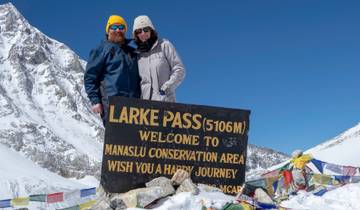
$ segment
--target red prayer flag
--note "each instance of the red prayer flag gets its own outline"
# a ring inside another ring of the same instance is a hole
[[[64,201],[64,194],[63,192],[59,192],[59,193],[48,194],[47,197],[47,203],[51,203],[62,202]]]
[[[293,181],[293,179],[291,171],[287,170],[285,170],[281,173],[283,173],[283,176],[285,181],[285,185],[286,187],[290,185]]]
[[[349,166],[344,166],[343,169],[344,169],[343,174],[345,176],[354,176],[356,174],[357,170],[357,168]]]

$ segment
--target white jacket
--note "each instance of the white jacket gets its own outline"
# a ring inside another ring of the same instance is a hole
[[[149,52],[145,52],[141,53],[138,60],[139,72],[141,79],[141,98],[144,99],[155,100],[160,101],[175,102],[176,100],[175,90],[180,84],[183,80],[185,76],[185,69],[183,64],[174,47],[168,40],[164,39],[158,39],[154,44],[152,48]],[[165,95],[160,95],[160,90],[165,91]]]

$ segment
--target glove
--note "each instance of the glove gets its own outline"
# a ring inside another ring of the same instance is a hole
[[[160,89],[159,92],[161,96],[164,96],[166,94],[165,91]]]

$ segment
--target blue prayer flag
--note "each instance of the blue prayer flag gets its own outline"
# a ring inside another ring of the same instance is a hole
[[[311,158],[311,161],[322,174],[323,172],[324,162],[321,161],[313,158],[312,160]]]
[[[326,168],[326,169],[338,174],[343,174],[343,166],[338,165],[329,163],[326,163],[324,168]]]
[[[92,195],[96,195],[96,188],[94,187],[95,188],[82,189],[80,192],[80,196],[83,197],[89,196]]]
[[[335,180],[336,180],[340,183],[345,184],[350,182],[350,178],[352,177],[348,176],[342,176],[336,175],[334,176]]]
[[[4,208],[11,207],[11,199],[6,199],[8,200],[0,200],[0,208]]]
[[[325,194],[327,191],[327,189],[322,189],[314,193],[313,194],[317,196],[321,196]]]
[[[258,202],[257,201],[257,206],[261,208],[262,209],[277,209],[277,206],[273,204]]]

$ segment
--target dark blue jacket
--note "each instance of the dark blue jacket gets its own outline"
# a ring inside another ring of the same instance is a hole
[[[97,48],[91,51],[84,76],[84,83],[86,92],[90,100],[93,105],[100,103],[104,100],[107,100],[109,96],[122,96],[140,98],[140,79],[137,61],[137,55],[135,52],[135,47],[132,47],[132,41],[126,40],[125,44],[121,46],[117,44],[104,40]]]

